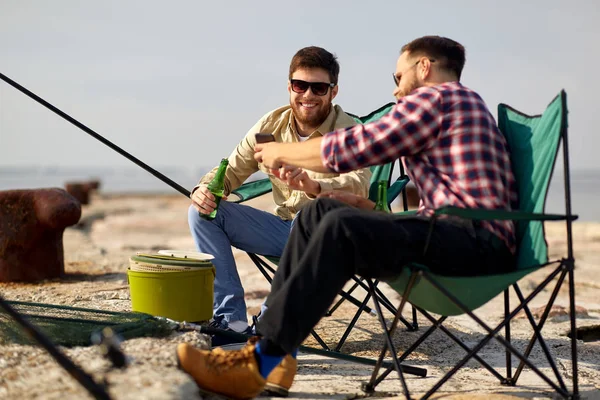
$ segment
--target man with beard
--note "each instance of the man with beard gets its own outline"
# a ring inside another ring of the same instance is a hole
[[[280,175],[289,164],[315,171],[341,173],[401,158],[419,193],[420,205],[417,216],[392,215],[366,210],[367,201],[349,194],[326,193],[303,209],[291,234],[272,284],[272,289],[267,301],[269,306],[258,326],[263,339],[253,339],[241,350],[230,352],[198,350],[187,344],[178,345],[177,352],[179,365],[192,376],[201,388],[237,398],[249,398],[258,395],[270,374],[283,374],[285,361],[298,347],[324,314],[342,287],[355,274],[374,279],[388,280],[398,276],[407,263],[425,264],[432,272],[444,275],[465,275],[503,272],[514,266],[515,228],[512,221],[484,221],[473,223],[467,220],[440,218],[431,230],[429,216],[438,208],[445,206],[509,210],[517,207],[517,192],[506,141],[480,96],[459,82],[465,59],[464,46],[448,38],[429,36],[416,39],[403,47],[394,73],[396,106],[378,121],[335,131],[305,143],[261,144],[256,147],[255,159]],[[429,238],[430,246],[424,255],[423,250]]]
[[[279,257],[282,253],[291,229],[294,218],[300,210],[318,196],[336,190],[345,191],[360,196],[367,196],[371,173],[368,168],[342,173],[328,171],[314,172],[295,167],[287,168],[282,174],[274,175],[261,163],[255,160],[256,133],[271,133],[276,142],[298,143],[317,139],[329,131],[355,125],[355,121],[338,106],[331,103],[338,93],[339,65],[334,55],[320,47],[307,47],[298,51],[292,59],[289,71],[288,91],[290,95],[289,104],[266,114],[252,127],[228,158],[229,163],[225,176],[225,196],[237,188],[251,175],[259,170],[268,174],[272,184],[275,206],[275,215],[249,206],[221,201],[215,220],[205,220],[200,214],[210,214],[216,206],[215,199],[206,186],[214,177],[217,167],[202,178],[192,192],[192,204],[189,209],[189,226],[198,250],[215,256],[213,262],[217,271],[214,286],[214,316],[211,326],[250,334],[243,289],[232,252],[231,246],[248,252]],[[222,336],[213,336],[212,342],[213,347],[230,344],[232,339]]]

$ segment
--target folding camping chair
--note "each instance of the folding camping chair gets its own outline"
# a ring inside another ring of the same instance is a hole
[[[403,297],[397,313],[400,314],[406,302],[410,303],[433,324],[419,339],[398,357],[391,338],[397,324],[397,317],[389,329],[381,315],[379,320],[387,335],[386,342],[378,361],[380,363],[389,347],[404,394],[410,398],[400,362],[413,352],[435,329],[439,328],[467,352],[466,356],[421,398],[426,399],[436,391],[470,359],[474,358],[504,385],[516,385],[524,365],[529,368],[564,398],[578,397],[574,284],[574,262],[572,239],[572,221],[578,218],[571,213],[567,127],[566,93],[562,91],[539,116],[527,116],[503,104],[498,107],[499,128],[507,139],[511,154],[512,167],[518,184],[520,210],[516,211],[479,210],[450,207],[438,209],[432,218],[431,225],[440,215],[451,215],[474,220],[514,220],[517,224],[517,266],[513,272],[495,275],[462,277],[442,276],[430,272],[425,265],[409,265],[404,268],[401,276],[389,283]],[[572,392],[568,390],[556,366],[541,332],[550,310],[567,275],[569,284],[572,373]],[[565,206],[565,215],[543,214],[546,196],[561,140],[563,155]],[[447,317],[466,313],[488,333],[480,343],[472,348],[468,347],[441,324]],[[548,252],[544,234],[543,221],[566,221],[566,237],[568,248],[566,256],[558,260],[548,261]],[[534,332],[523,354],[511,346],[510,331],[510,322],[522,309],[525,313]],[[505,319],[493,329],[475,315],[473,311],[504,291]],[[500,374],[477,354],[493,337],[506,348],[506,377]],[[531,300],[557,277],[557,281],[539,321],[535,322],[528,306]],[[551,268],[547,277],[525,299],[517,283],[523,277],[544,267]],[[556,382],[542,372],[529,358],[532,348],[538,342],[555,377]],[[362,387],[366,391],[372,391],[392,370],[391,366],[379,376],[380,367],[376,366],[370,381]],[[520,304],[510,312],[509,290],[512,285]],[[511,353],[521,361],[514,374],[511,365]],[[374,297],[376,310],[380,309],[377,297]],[[498,334],[504,327],[505,333],[504,338]],[[430,313],[440,314],[439,319],[434,318]],[[373,287],[373,283],[367,280],[368,286]]]
[[[331,307],[325,316],[330,316],[344,301],[348,301],[355,305],[358,309],[345,331],[336,345],[332,349],[313,329],[310,333],[323,349],[339,352],[363,311],[374,316],[378,313],[367,305],[372,295],[363,278],[355,276],[353,285],[347,290],[340,292],[340,299]],[[402,193],[403,197],[404,211],[407,211],[407,198],[404,190],[409,180],[408,176],[404,173],[403,165],[399,162],[400,176],[392,183],[392,178],[394,163],[371,167],[372,174],[369,191],[369,198],[375,202],[377,195],[377,183],[381,180],[386,180],[388,184],[388,205]],[[235,202],[243,202],[270,192],[272,187],[268,178],[247,183],[232,192],[236,197]],[[267,255],[259,255],[252,253],[247,254],[270,284],[280,258]],[[350,114],[357,122],[363,124],[377,120],[390,111],[395,103],[389,103],[362,117]],[[379,289],[375,283],[375,294],[385,308],[395,316],[397,310]],[[418,329],[416,317],[416,311],[413,307],[412,316],[413,321],[409,322],[402,317],[401,320],[409,331],[413,331]],[[368,293],[361,301],[352,295],[357,288],[362,288]]]

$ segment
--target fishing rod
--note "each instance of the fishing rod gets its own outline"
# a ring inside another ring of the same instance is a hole
[[[166,176],[151,167],[121,148],[94,131],[85,125],[78,121],[29,90],[1,73],[0,74],[0,79],[1,79],[21,92],[58,115],[69,122],[81,129],[88,134],[133,162],[162,181],[187,197],[191,195],[190,191],[186,189]]]
[[[18,90],[63,118],[84,131],[93,137],[133,162],[187,197],[191,195],[189,191],[127,152],[114,144],[83,124],[19,84],[4,75],[0,72],[0,78]],[[301,346],[300,350],[329,357],[362,363],[370,365],[375,361],[359,357],[349,356],[341,353],[315,349],[309,347]],[[206,334],[230,335],[243,340],[243,338],[235,335],[242,335],[235,332],[231,332],[207,327],[194,326],[188,325],[188,329],[192,328]],[[425,369],[402,365],[404,372],[410,373],[419,376],[426,376],[426,371]],[[186,325],[181,325],[182,329]]]
[[[95,398],[99,400],[110,400],[111,398],[105,388],[101,385],[95,382],[92,377],[84,371],[72,361],[53,344],[52,341],[41,332],[32,324],[28,320],[24,318],[0,296],[0,308],[4,309],[7,314],[21,326],[24,331],[41,345],[57,362],[64,369],[86,389]],[[111,142],[85,125],[78,121],[29,90],[0,72],[0,78],[7,83],[24,94],[50,110],[96,139],[125,157],[187,197],[190,197],[191,192],[180,185]]]

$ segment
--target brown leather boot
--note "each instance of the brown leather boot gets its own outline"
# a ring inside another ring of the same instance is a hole
[[[297,369],[297,360],[290,355],[287,355],[278,366],[275,367],[267,377],[264,391],[269,395],[281,397],[287,397],[289,394],[289,390],[293,383]],[[248,340],[247,345],[256,346],[260,339],[259,337],[255,336]]]
[[[289,393],[289,390],[292,385],[297,369],[297,361],[295,358],[288,354],[282,361],[268,376],[266,381],[265,390],[267,392],[271,395],[282,397],[287,397]]]
[[[240,350],[227,351],[217,347],[211,351],[197,349],[186,343],[177,345],[177,358],[179,367],[192,376],[201,389],[211,393],[216,393],[240,400],[254,398],[263,391],[266,382],[260,373],[254,353],[255,345],[250,343]]]

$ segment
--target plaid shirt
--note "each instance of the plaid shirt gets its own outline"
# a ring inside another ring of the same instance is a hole
[[[401,157],[408,174],[416,186],[420,195],[419,215],[431,215],[434,209],[449,205],[466,208],[499,209],[508,210],[517,208],[517,191],[506,141],[481,97],[456,81],[431,87],[422,87],[400,99],[394,108],[379,120],[368,124],[334,131],[325,136],[321,148],[321,157],[325,166],[337,172],[343,172],[368,166],[387,163]],[[515,229],[513,221],[482,221],[481,226],[502,239],[511,251],[515,252]]]

